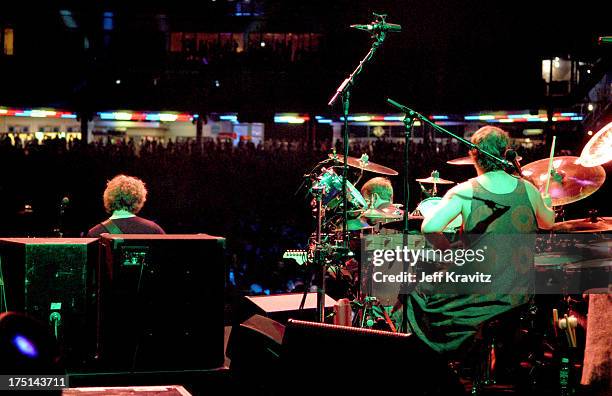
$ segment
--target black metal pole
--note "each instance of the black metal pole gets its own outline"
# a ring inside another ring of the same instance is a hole
[[[403,227],[403,245],[408,247],[409,229],[409,205],[410,201],[409,172],[409,152],[410,140],[414,127],[414,123],[416,119],[414,115],[405,114],[403,121],[405,127],[404,160],[404,176],[403,180],[404,200]],[[408,312],[407,308],[408,302],[408,290],[404,290],[401,296],[401,302],[403,306],[402,311],[402,319],[400,332],[407,333],[408,331]],[[409,265],[405,260],[403,270],[406,274],[409,269]]]

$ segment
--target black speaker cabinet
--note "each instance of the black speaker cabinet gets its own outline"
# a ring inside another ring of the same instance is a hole
[[[328,394],[377,394],[450,395],[463,394],[463,389],[458,378],[449,369],[445,360],[419,340],[415,335],[294,320],[290,320],[284,332],[281,354],[282,374],[286,386],[299,383],[305,379],[313,380],[328,376],[327,381],[317,381],[311,388],[295,387],[295,394],[302,395],[312,394],[315,390]]]
[[[201,235],[114,235],[104,234],[101,238],[101,255],[98,268],[98,318],[97,351],[101,365],[111,370],[174,370],[215,368],[224,365],[224,297],[225,275],[224,254],[225,242],[224,238]]]
[[[56,333],[62,347],[67,366],[79,365],[87,359],[88,352],[94,353],[95,327],[94,290],[92,286],[92,276],[98,254],[98,245],[95,238],[2,238],[0,242],[0,292],[5,291],[7,310],[24,312],[50,326],[52,332]]]
[[[426,346],[414,335],[310,322],[290,319],[286,326],[260,315],[254,315],[239,326],[233,327],[228,347],[228,353],[231,360],[230,369],[236,379],[242,383],[243,388],[271,395],[354,394],[358,395],[379,394],[443,395],[464,394],[458,379],[448,368],[444,359]]]

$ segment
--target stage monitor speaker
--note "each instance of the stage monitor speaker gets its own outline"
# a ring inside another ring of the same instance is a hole
[[[450,371],[445,361],[436,353],[424,344],[414,335],[325,324],[290,319],[286,326],[259,315],[255,315],[239,326],[233,327],[227,352],[231,360],[230,369],[245,388],[258,389],[273,395],[292,394],[300,395],[325,394],[382,394],[443,395],[463,394],[463,389],[456,375]]]
[[[245,296],[239,309],[238,321],[233,324],[239,324],[254,314],[259,314],[283,323],[287,323],[288,319],[317,320],[316,307],[317,292],[308,292],[306,298],[305,303],[302,311],[298,310],[303,297],[303,293],[290,293],[265,296]],[[325,294],[325,306],[327,315],[331,312],[337,301]]]
[[[66,367],[80,365],[93,354],[95,342],[95,311],[92,278],[98,253],[97,238],[1,238],[0,243],[0,291],[5,293],[7,307],[0,308],[26,313],[32,317],[48,325],[62,346]],[[4,296],[0,295],[1,303]]]
[[[113,370],[173,370],[217,368],[224,364],[224,335],[225,239],[202,234],[194,235],[103,234],[101,238],[101,257],[98,268],[98,343],[97,348],[100,365]]]
[[[464,391],[457,378],[449,369],[445,361],[436,353],[419,340],[415,335],[294,320],[290,320],[284,333],[281,357],[285,387],[292,386],[292,392],[303,395],[319,392],[330,394],[374,394],[447,395],[460,394]],[[310,388],[303,386],[305,378]],[[320,381],[325,376],[326,380]]]
[[[231,332],[227,348],[227,355],[230,360],[230,369],[239,384],[245,389],[250,389],[250,393],[256,394],[262,393],[267,389],[271,389],[278,382],[277,377],[281,368],[280,363],[281,345],[285,329],[284,325],[267,317],[259,315],[254,315],[241,324],[233,326]]]

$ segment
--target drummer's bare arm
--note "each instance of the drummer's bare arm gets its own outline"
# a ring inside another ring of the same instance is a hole
[[[422,233],[441,233],[458,215],[462,214],[464,202],[467,194],[471,195],[471,188],[464,183],[453,188],[446,193],[441,202],[431,214],[429,217],[424,218],[421,229]],[[466,191],[469,187],[470,191]]]
[[[539,229],[550,229],[554,225],[555,219],[555,213],[552,207],[552,201],[550,195],[541,195],[534,185],[530,183],[525,183],[529,199],[534,209]]]

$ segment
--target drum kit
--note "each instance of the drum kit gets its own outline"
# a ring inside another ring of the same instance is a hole
[[[321,262],[328,269],[345,267],[348,261],[358,261],[360,252],[359,245],[362,237],[369,234],[376,234],[403,230],[403,210],[400,204],[388,204],[382,207],[374,207],[356,188],[365,171],[380,175],[393,176],[399,175],[396,170],[370,161],[367,155],[346,158],[346,162],[350,168],[358,172],[356,180],[352,182],[347,179],[345,183],[338,169],[342,169],[344,156],[332,153],[306,176],[310,183],[309,191],[313,197],[312,203],[317,221],[317,232],[311,236],[307,250],[300,253],[306,263]],[[598,134],[592,138],[598,141],[588,145],[581,157],[565,156],[553,157],[532,162],[522,167],[522,176],[533,184],[542,193],[548,191],[556,210],[594,194],[604,183],[607,176],[600,160],[610,160],[610,135]],[[551,269],[564,271],[574,277],[584,271],[589,278],[591,273],[608,273],[612,266],[610,242],[606,240],[605,233],[612,230],[612,217],[599,217],[593,211],[586,219],[575,219],[556,223],[548,235],[569,234],[577,235],[586,233],[597,234],[595,240],[582,245],[582,251],[594,253],[586,256],[572,254],[571,250],[563,251],[544,249],[536,253],[535,262],[536,272],[545,274]],[[409,213],[408,220],[421,221],[432,214],[442,201],[437,187],[454,185],[454,181],[442,178],[435,169],[428,177],[415,179],[420,185],[423,195],[415,210]],[[359,273],[350,275],[351,286],[349,296],[356,301],[356,306],[364,306],[363,301],[371,301],[372,297],[361,295],[359,283],[360,269]],[[461,229],[462,219],[459,215],[448,226],[444,232],[453,234]],[[346,188],[348,218],[346,223],[347,233],[343,229],[343,184]],[[472,157],[460,157],[447,162],[452,165],[466,165],[474,163]],[[329,270],[324,270],[323,278],[329,277]]]

